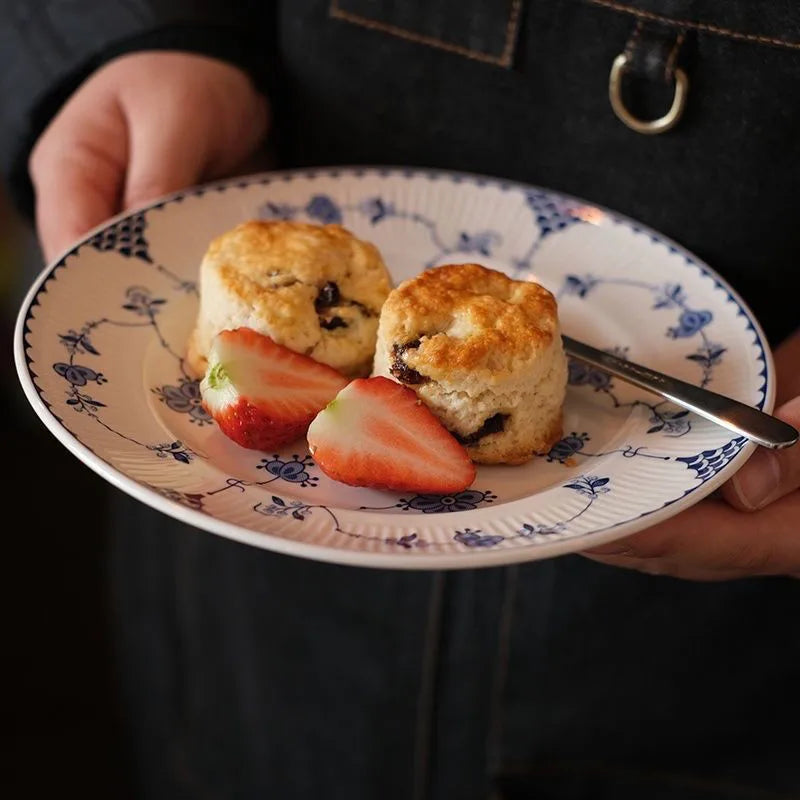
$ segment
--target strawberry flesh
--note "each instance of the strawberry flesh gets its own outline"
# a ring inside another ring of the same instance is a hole
[[[466,489],[475,479],[476,469],[466,450],[411,389],[382,376],[353,380],[337,394],[336,398],[314,418],[307,431],[308,450],[320,468],[328,477],[349,485],[397,491],[450,494]]]
[[[349,380],[336,370],[305,355],[297,353],[275,342],[270,338],[249,328],[242,328],[221,331],[215,338],[209,352],[207,369],[200,385],[203,406],[226,436],[244,448],[258,450],[273,450],[303,437],[315,415],[328,404]]]

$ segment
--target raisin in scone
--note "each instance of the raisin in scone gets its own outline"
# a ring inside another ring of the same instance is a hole
[[[536,454],[548,451],[562,436],[562,409],[567,385],[567,362],[562,344],[556,298],[538,283],[514,280],[502,273],[476,264],[453,264],[430,269],[392,289],[381,310],[373,374],[388,376],[410,387],[466,447],[474,462],[488,464],[521,464]]]
[[[200,266],[198,316],[188,344],[187,361],[190,369],[200,377],[204,373],[211,340],[220,330],[248,327],[266,335],[278,343],[332,367],[351,377],[367,375],[372,367],[379,312],[391,288],[390,275],[378,249],[339,225],[319,225],[290,221],[253,221],[244,222],[211,241]]]

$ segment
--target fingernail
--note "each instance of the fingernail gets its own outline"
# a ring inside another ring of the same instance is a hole
[[[610,556],[622,556],[629,557],[634,555],[634,550],[628,545],[617,541],[584,550],[583,552],[591,555]]]
[[[741,503],[750,510],[757,510],[767,503],[779,486],[780,478],[780,465],[776,456],[769,449],[759,448],[740,472],[733,476],[731,483]]]

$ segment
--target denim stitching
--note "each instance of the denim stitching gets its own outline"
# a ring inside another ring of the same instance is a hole
[[[493,56],[487,53],[460,46],[435,37],[422,35],[400,27],[370,19],[339,8],[338,0],[331,0],[329,16],[360,26],[392,35],[413,42],[440,49],[474,60],[503,67],[511,66],[514,44],[519,25],[521,0],[513,0],[506,27],[505,45],[500,56]]]
[[[675,64],[678,53],[685,39],[685,31],[681,30],[678,34],[666,61],[664,71],[665,81],[669,81],[674,73]]]
[[[685,31],[681,30],[676,37],[672,47],[665,61],[664,72],[664,81],[669,83],[674,74],[675,63],[679,50],[685,39]],[[635,49],[642,32],[644,23],[642,19],[638,19],[635,26],[634,31],[626,44],[624,52],[629,61],[633,59]]]
[[[637,21],[633,32],[626,44],[624,53],[629,61],[633,58],[634,51],[643,27],[643,21],[640,19]]]
[[[634,8],[614,0],[585,0],[585,2],[635,16],[641,19],[645,19],[676,27],[689,28],[708,33],[727,37],[732,39],[754,43],[766,44],[793,49],[800,49],[800,42],[756,34],[750,34],[721,27],[707,23],[672,18],[662,15]]]

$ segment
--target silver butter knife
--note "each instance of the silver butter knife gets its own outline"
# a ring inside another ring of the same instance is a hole
[[[789,447],[797,442],[800,435],[795,428],[779,419],[750,406],[706,389],[698,387],[641,365],[618,357],[566,336],[562,336],[565,352],[570,356],[600,369],[633,385],[661,396],[695,413],[768,448],[775,449]]]

